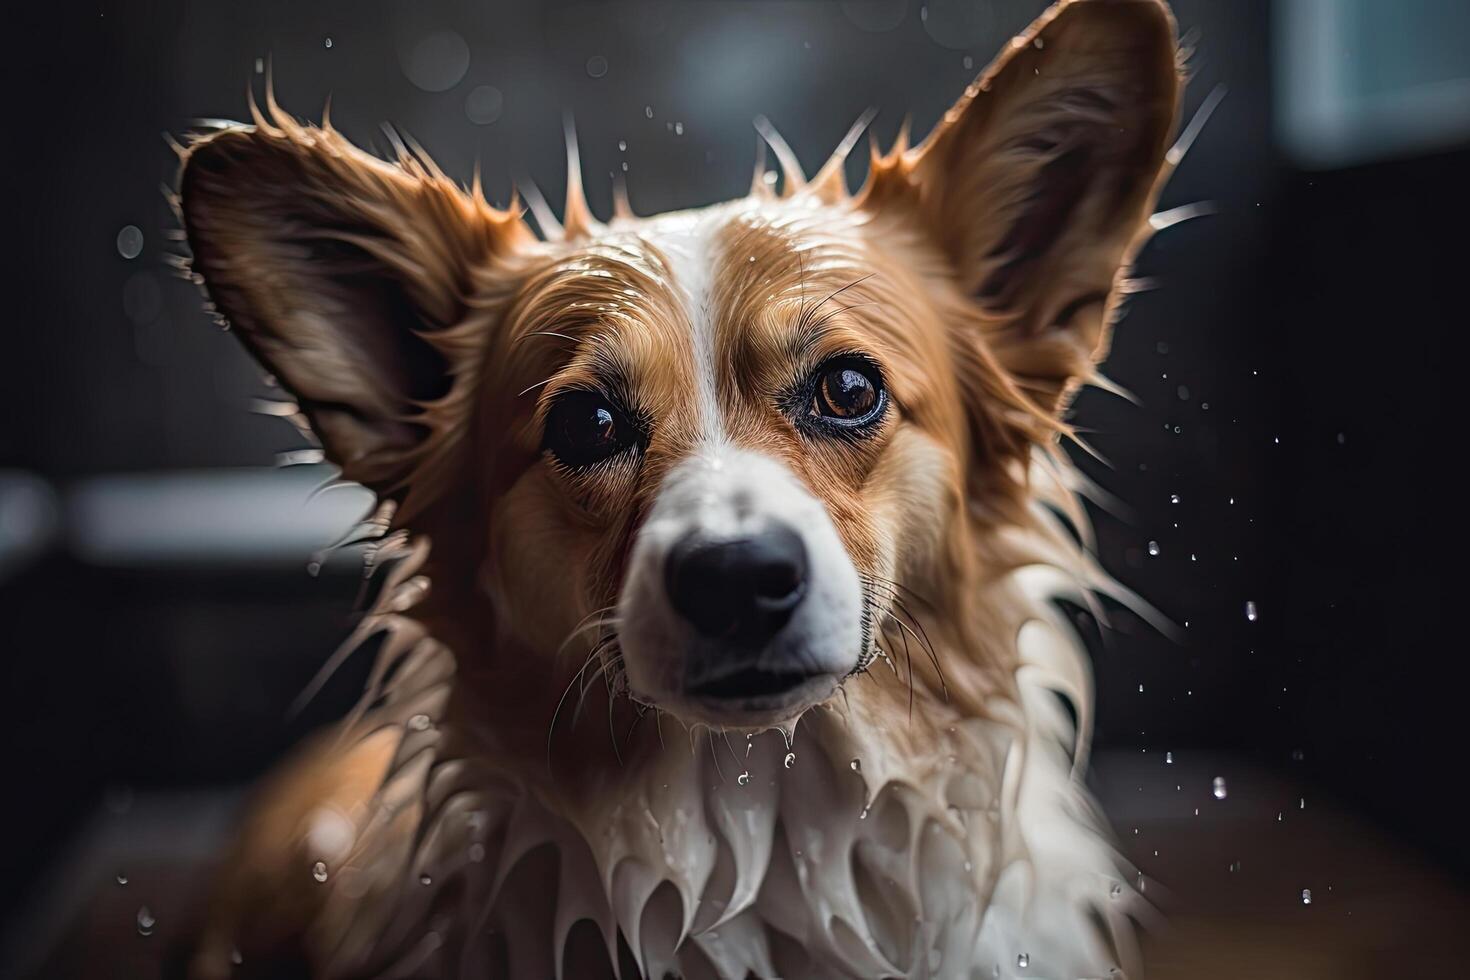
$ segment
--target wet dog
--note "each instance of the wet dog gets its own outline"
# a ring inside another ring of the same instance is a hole
[[[758,176],[748,197],[692,211],[594,221],[573,175],[561,226],[533,235],[516,207],[502,211],[455,185],[416,150],[384,162],[269,105],[252,124],[204,134],[185,148],[178,198],[196,272],[219,313],[284,388],[343,475],[378,492],[384,586],[356,638],[383,634],[362,705],[264,787],[216,884],[192,969],[210,978],[293,954],[319,976],[1102,976],[1132,966],[1130,918],[1137,905],[1079,779],[1092,702],[1085,654],[1052,601],[1114,588],[1088,556],[1075,473],[1060,449],[1070,397],[1095,374],[1170,157],[1181,82],[1174,22],[1157,0],[1061,2],[1013,40],[921,144],[874,152],[865,186],[850,194],[842,170],[857,133],[808,181],[777,138],[784,188]]]

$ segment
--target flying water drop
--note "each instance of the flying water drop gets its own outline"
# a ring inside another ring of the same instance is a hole
[[[119,232],[116,239],[116,249],[122,257],[130,260],[138,257],[142,250],[144,242],[143,232],[135,225],[130,224],[123,227]]]

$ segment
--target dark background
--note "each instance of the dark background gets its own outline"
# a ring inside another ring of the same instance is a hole
[[[242,783],[353,695],[350,670],[305,717],[287,720],[286,707],[348,626],[359,577],[351,560],[306,573],[318,523],[265,547],[247,531],[292,523],[321,472],[259,472],[302,443],[282,421],[249,411],[261,377],[234,341],[202,316],[198,293],[166,266],[174,223],[162,194],[176,166],[163,134],[186,132],[196,117],[244,117],[247,85],[262,93],[267,62],[283,107],[314,119],[330,93],[334,123],[361,144],[387,146],[378,124],[388,120],[421,142],[449,174],[468,182],[477,160],[495,202],[531,176],[554,203],[564,189],[563,113],[576,119],[592,210],[607,216],[614,174],[623,172],[640,213],[701,205],[744,193],[754,160],[753,116],[765,113],[813,170],[866,107],[881,110],[873,129],[886,146],[907,112],[922,135],[1006,38],[1042,9],[1032,0],[917,1],[660,3],[130,2],[32,5],[7,27],[2,386],[0,390],[0,706],[8,752],[4,904],[23,904],[87,814],[149,790]],[[1185,629],[1176,644],[1119,610],[1097,653],[1099,746],[1141,752],[1209,748],[1278,772],[1305,797],[1336,799],[1444,869],[1470,872],[1470,839],[1463,832],[1465,658],[1459,392],[1469,146],[1462,130],[1302,166],[1281,144],[1282,66],[1299,54],[1278,10],[1262,0],[1179,0],[1180,26],[1194,44],[1186,116],[1219,84],[1229,92],[1170,185],[1160,207],[1210,201],[1217,213],[1164,231],[1144,252],[1137,271],[1158,286],[1132,300],[1106,373],[1142,403],[1092,390],[1079,401],[1075,418],[1110,465],[1083,464],[1124,506],[1097,518],[1105,566]],[[1367,30],[1335,55],[1371,66],[1380,37]],[[1418,0],[1419,15],[1454,20],[1455,0]],[[143,233],[141,255],[124,258],[117,236],[129,224]],[[125,479],[174,474],[178,498]],[[323,527],[364,502],[350,497],[324,506]],[[99,521],[136,539],[98,547]],[[248,482],[222,505],[220,488],[233,476]]]

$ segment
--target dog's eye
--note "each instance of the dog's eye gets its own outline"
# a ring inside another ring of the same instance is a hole
[[[881,377],[875,366],[859,358],[843,357],[825,363],[816,373],[811,408],[812,414],[846,428],[865,426],[875,421],[881,416],[887,400]]]
[[[641,431],[627,415],[599,392],[577,390],[568,392],[559,397],[548,413],[544,441],[545,449],[565,465],[575,469],[589,467],[628,449],[641,440]]]

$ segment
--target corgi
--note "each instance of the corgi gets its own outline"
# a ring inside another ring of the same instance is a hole
[[[921,143],[873,150],[865,186],[850,193],[843,172],[857,129],[809,180],[777,136],[781,190],[759,170],[747,197],[694,210],[638,218],[623,200],[605,224],[588,211],[574,159],[563,219],[529,224],[450,180],[416,147],[379,160],[331,128],[298,122],[269,100],[252,122],[201,134],[183,148],[177,200],[194,275],[219,315],[273,376],[343,477],[374,490],[378,593],[337,660],[377,638],[368,690],[347,720],[310,743],[262,788],[216,878],[189,962],[194,977],[279,976],[286,960],[315,977],[1110,977],[1138,969],[1134,924],[1148,912],[1081,781],[1092,711],[1087,652],[1053,600],[1125,594],[1090,557],[1080,475],[1062,451],[1073,394],[1096,379],[1158,191],[1171,169],[1182,80],[1176,25],[1162,0],[1065,0],[1015,37]]]

